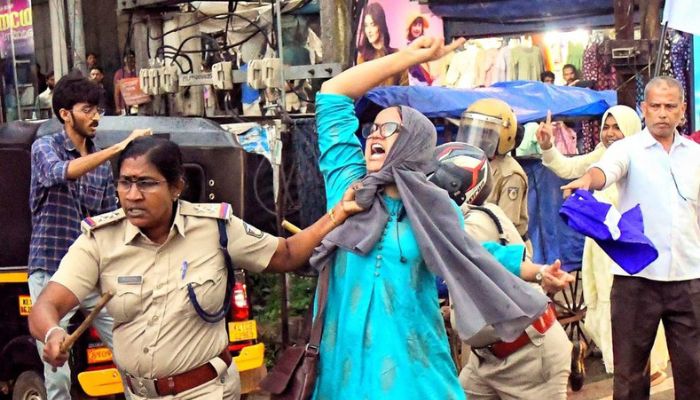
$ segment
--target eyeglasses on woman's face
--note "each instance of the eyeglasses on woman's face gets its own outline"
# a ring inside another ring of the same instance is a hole
[[[166,180],[144,179],[125,179],[123,178],[116,181],[116,187],[118,192],[124,193],[128,193],[131,189],[134,184],[138,191],[142,193],[151,193],[157,190],[159,185],[167,182]]]
[[[366,139],[367,138],[379,130],[380,137],[387,138],[399,132],[402,126],[399,122],[385,122],[380,124],[374,123],[365,126],[362,132],[362,136]]]

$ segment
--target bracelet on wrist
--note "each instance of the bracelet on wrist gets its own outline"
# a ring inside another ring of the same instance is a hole
[[[328,211],[328,214],[334,226],[338,226],[338,222],[335,217],[335,210],[336,209],[332,208]]]
[[[56,330],[61,330],[65,332],[65,329],[57,325],[50,328],[47,331],[45,335],[44,342],[44,344],[46,344],[51,334]]]

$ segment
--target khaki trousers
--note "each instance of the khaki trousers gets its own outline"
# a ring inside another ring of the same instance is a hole
[[[567,386],[571,365],[571,352],[572,346],[565,332],[559,323],[555,322],[546,333],[541,334],[531,327],[527,330],[532,342],[504,359],[499,359],[485,349],[474,349],[468,363],[460,373],[459,380],[469,400],[565,400],[567,395]]]

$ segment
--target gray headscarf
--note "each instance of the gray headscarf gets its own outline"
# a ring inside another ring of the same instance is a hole
[[[511,341],[517,338],[527,326],[543,312],[547,304],[547,298],[501,266],[478,242],[468,236],[460,224],[456,210],[446,192],[426,180],[426,174],[432,171],[432,161],[436,140],[436,129],[425,116],[413,108],[401,106],[402,128],[381,169],[367,175],[361,180],[362,186],[356,193],[356,202],[367,211],[353,215],[326,236],[311,258],[311,265],[320,270],[326,266],[338,247],[364,255],[369,253],[380,238],[389,216],[381,194],[383,186],[395,183],[399,192],[422,256],[429,270],[446,281],[456,313],[456,327],[462,339],[468,339],[487,325],[493,325],[495,332],[502,340]]]

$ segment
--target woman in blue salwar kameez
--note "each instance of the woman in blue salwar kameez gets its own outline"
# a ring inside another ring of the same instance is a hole
[[[438,302],[434,273],[443,271],[453,294],[469,280],[489,294],[474,293],[464,302],[469,310],[486,310],[474,313],[474,320],[461,327],[461,335],[472,334],[486,324],[504,324],[503,336],[512,335],[523,328],[543,310],[546,300],[530,292],[505,271],[475,242],[463,242],[463,221],[459,210],[440,189],[427,182],[425,175],[435,147],[435,129],[425,117],[409,107],[393,107],[381,111],[367,131],[364,153],[355,133],[359,127],[353,101],[388,76],[411,65],[437,59],[461,44],[461,40],[447,46],[434,38],[419,38],[406,49],[391,55],[356,66],[325,83],[316,98],[317,129],[319,133],[320,167],[326,186],[327,204],[335,204],[351,186],[357,187],[356,200],[366,211],[350,218],[327,237],[311,263],[318,268],[331,268],[318,375],[314,395],[315,400],[346,399],[464,399],[465,395],[457,379]],[[470,263],[472,271],[451,275],[444,262]],[[494,281],[519,287],[514,296],[507,297]],[[441,235],[437,227],[426,227],[428,219],[449,231]],[[489,264],[477,269],[473,264]],[[429,215],[431,211],[444,215]]]

